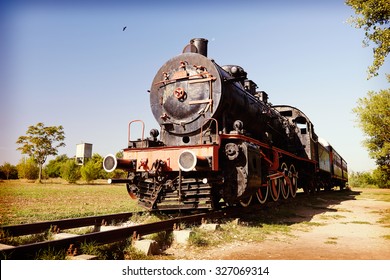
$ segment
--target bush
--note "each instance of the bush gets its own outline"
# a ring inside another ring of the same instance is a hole
[[[365,188],[369,187],[390,188],[390,178],[389,171],[382,166],[383,167],[379,167],[372,172],[352,172],[354,171],[349,172],[349,180],[348,182],[349,186],[354,187],[360,187]]]
[[[81,174],[83,179],[88,183],[89,183],[96,179],[106,179],[110,178],[110,174],[106,172],[103,168],[103,157],[96,153],[94,154],[93,154],[92,158],[87,161],[85,165],[81,168]]]
[[[112,172],[110,173],[104,171],[105,175],[106,173],[105,178],[107,179],[111,178],[116,179],[123,179],[127,178],[127,172],[124,171],[120,169],[117,169]]]
[[[350,173],[349,171],[349,177],[348,182],[349,186],[354,187],[369,187],[373,185],[373,180],[370,172],[355,172],[351,171]]]
[[[69,159],[67,156],[68,155],[63,154],[63,155],[58,156],[54,159],[49,161],[44,170],[46,175],[51,178],[56,178],[61,177],[61,171],[62,165],[66,163]]]
[[[30,180],[34,180],[38,179],[39,172],[39,168],[37,163],[36,162],[33,158],[27,158],[29,159],[23,158],[16,167],[18,172],[18,177],[21,178]]]
[[[61,172],[61,177],[69,183],[74,183],[79,179],[81,178],[80,169],[80,168],[76,163],[74,159],[68,159],[63,165],[62,163]]]
[[[100,178],[100,173],[102,169],[102,165],[100,161],[94,162],[93,160],[89,160],[85,165],[81,167],[80,172],[81,170],[81,175],[82,179],[89,183],[96,179]]]

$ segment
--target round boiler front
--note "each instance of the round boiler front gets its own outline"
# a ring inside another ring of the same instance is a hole
[[[184,53],[169,60],[160,68],[155,77],[152,84],[150,94],[150,105],[155,118],[165,129],[175,134],[188,134],[199,130],[204,123],[205,119],[213,117],[220,101],[221,95],[221,82],[220,75],[216,66],[211,60],[204,56],[196,53]]]

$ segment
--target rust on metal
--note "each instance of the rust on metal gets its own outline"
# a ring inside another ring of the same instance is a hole
[[[174,96],[178,99],[181,99],[185,96],[185,92],[183,88],[179,87],[177,87],[174,92]]]
[[[180,70],[182,71],[178,71],[173,74],[172,79],[173,80],[177,80],[184,79],[188,78],[188,72],[184,70]]]

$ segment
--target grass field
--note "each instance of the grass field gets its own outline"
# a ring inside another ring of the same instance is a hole
[[[138,207],[136,201],[131,199],[127,193],[126,188],[124,184],[116,185],[109,185],[102,181],[91,185],[79,184],[68,184],[61,180],[52,180],[41,184],[28,182],[20,180],[11,180],[9,181],[0,181],[0,224],[5,225],[27,223],[60,219],[98,215],[122,212],[137,211],[143,210]]]

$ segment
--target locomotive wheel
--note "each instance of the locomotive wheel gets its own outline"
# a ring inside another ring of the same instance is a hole
[[[289,197],[289,192],[291,183],[290,179],[286,176],[284,176],[279,179],[279,180],[281,191],[283,198],[286,199]],[[281,166],[281,173],[282,171],[285,175],[288,171],[288,168],[286,163],[283,163]]]
[[[296,170],[294,165],[292,163],[289,170],[289,175],[291,183],[290,188],[290,194],[293,199],[296,195],[298,183],[298,178]]]
[[[250,197],[240,200],[240,205],[243,207],[248,207],[250,204],[252,200],[252,194]]]
[[[279,197],[280,193],[280,187],[279,180],[275,179],[268,181],[268,187],[270,190],[271,196],[273,200],[273,201],[277,201]]]
[[[258,200],[261,203],[259,204],[264,204],[266,201],[268,197],[269,190],[269,186],[268,185],[264,187],[263,186],[258,189],[256,193],[256,196]]]

